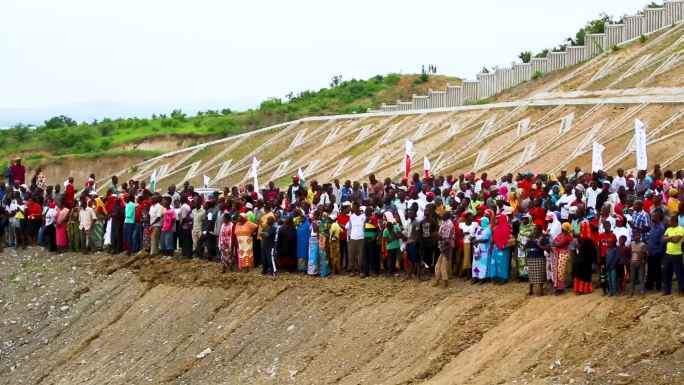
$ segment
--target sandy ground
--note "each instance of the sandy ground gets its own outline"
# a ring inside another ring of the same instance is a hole
[[[449,289],[433,288],[429,284],[382,278],[362,279],[349,277],[313,278],[296,274],[282,274],[274,280],[253,272],[220,274],[218,264],[201,261],[172,260],[117,256],[47,255],[31,247],[25,251],[10,250],[0,254],[0,384],[334,384],[474,384],[529,383],[549,384],[614,383],[674,384],[683,382],[684,345],[684,298],[654,294],[638,298],[564,295],[527,298],[525,283],[472,285],[452,279]]]

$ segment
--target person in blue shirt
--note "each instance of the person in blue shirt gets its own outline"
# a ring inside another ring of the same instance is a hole
[[[341,198],[340,199],[341,203],[343,203],[351,200],[352,194],[353,192],[351,186],[351,182],[350,180],[346,180],[343,187],[341,188],[340,193]]]
[[[652,221],[652,226],[647,239],[647,272],[645,288],[650,291],[655,287],[655,291],[660,291],[662,284],[662,261],[665,251],[665,242],[662,240],[665,233],[665,227],[663,223],[663,213],[660,209],[656,209],[653,214]]]

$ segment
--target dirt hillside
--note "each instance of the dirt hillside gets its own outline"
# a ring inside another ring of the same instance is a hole
[[[219,274],[219,265],[207,262],[97,255],[47,255],[31,247],[26,251],[9,250],[0,255],[0,384],[430,384],[561,383],[666,384],[683,383],[684,298],[652,294],[642,298],[605,298],[597,294],[579,297],[572,295],[526,298],[526,284],[472,285],[454,281],[449,290],[434,288],[426,283],[340,277],[324,279],[284,274],[273,280],[254,273]]]

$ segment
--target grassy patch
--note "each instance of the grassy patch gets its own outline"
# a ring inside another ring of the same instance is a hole
[[[78,123],[65,116],[51,118],[38,128],[20,124],[6,130],[0,130],[0,158],[8,158],[8,154],[17,154],[41,151],[53,156],[77,155],[82,158],[94,158],[104,155],[126,155],[109,150],[123,145],[132,143],[137,144],[153,138],[168,137],[205,138],[209,137],[222,138],[307,116],[352,113],[363,113],[369,108],[376,108],[383,102],[395,103],[397,99],[408,100],[414,94],[425,94],[430,89],[443,89],[447,83],[459,86],[461,79],[436,75],[427,76],[390,74],[385,76],[379,75],[366,80],[353,79],[344,81],[333,87],[288,94],[284,99],[272,98],[262,102],[258,108],[235,113],[229,109],[199,112],[196,116],[186,116],[180,109],[168,114],[154,115],[150,118],[106,119],[99,121]],[[153,156],[159,154],[138,152],[135,154]],[[39,160],[41,155],[34,155],[34,160]]]

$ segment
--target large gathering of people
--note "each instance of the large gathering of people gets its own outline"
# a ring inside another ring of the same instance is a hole
[[[287,189],[277,188],[271,180],[264,189],[255,189],[253,185],[227,187],[218,191],[197,191],[186,181],[181,188],[171,185],[161,191],[142,180],[119,181],[114,175],[106,187],[96,186],[93,174],[78,187],[71,176],[63,183],[49,185],[40,167],[27,184],[24,166],[18,158],[6,172],[7,182],[0,182],[0,247],[43,247],[52,252],[104,252],[129,255],[141,253],[168,258],[202,258],[219,263],[223,272],[259,268],[263,274],[274,276],[282,271],[324,277],[340,275],[430,280],[437,286],[447,286],[450,279],[463,279],[478,285],[489,282],[500,286],[512,280],[528,281],[530,295],[552,292],[559,295],[570,290],[580,296],[596,289],[609,296],[642,294],[652,290],[671,295],[676,277],[678,295],[684,295],[682,240],[684,236],[684,172],[661,171],[660,165],[648,170],[584,173],[577,167],[573,173],[545,174],[525,173],[490,179],[487,173],[438,176],[413,174],[411,178],[378,180],[372,173],[366,181],[336,180],[320,184],[316,180],[304,181],[295,175]]]

